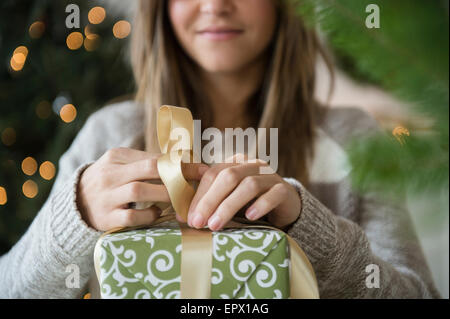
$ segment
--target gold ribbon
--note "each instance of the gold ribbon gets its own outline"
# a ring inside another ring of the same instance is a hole
[[[193,130],[193,121],[191,113],[188,109],[171,106],[162,106],[158,112],[157,121],[157,132],[160,148],[163,155],[158,160],[158,171],[161,178],[168,191],[174,211],[185,221],[187,220],[187,212],[195,192],[193,188],[183,177],[181,166],[182,159],[187,153],[192,160]],[[180,224],[182,235],[181,266],[180,272],[181,278],[180,291],[181,298],[190,299],[205,299],[210,297],[211,274],[212,268],[212,232],[207,229],[198,230],[190,228],[185,224]],[[288,240],[290,255],[290,299],[314,299],[319,298],[319,292],[314,271],[306,255],[294,240],[286,234]],[[225,228],[260,228],[280,231],[279,229],[266,225],[246,224],[231,222]],[[98,279],[100,279],[99,254],[99,240],[94,251],[95,267]],[[151,226],[175,219],[175,214],[169,214],[159,218]],[[136,227],[133,228],[117,228],[106,232],[102,236],[115,232],[140,228]],[[182,137],[181,141],[176,137]]]
[[[159,110],[157,116],[157,135],[162,155],[157,162],[158,171],[163,182],[167,189],[173,207],[175,211],[185,223],[187,220],[187,216],[189,207],[195,192],[192,186],[183,177],[181,164],[183,159],[187,156],[192,160],[193,132],[193,120],[191,112],[187,109],[173,106],[162,106]],[[181,140],[177,139],[181,136]]]
[[[180,297],[183,299],[204,299],[209,298],[210,294],[211,284],[210,280],[212,269],[212,253],[213,247],[212,232],[206,229],[199,230],[190,228],[185,224],[180,224],[180,227],[182,235],[181,239],[182,243],[181,260],[181,269],[180,273],[181,277],[180,288]]]

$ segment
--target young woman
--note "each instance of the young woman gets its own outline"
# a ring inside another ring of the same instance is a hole
[[[8,253],[0,258],[0,296],[27,298],[80,298],[86,290],[88,279],[93,271],[93,248],[101,232],[116,226],[149,225],[161,212],[155,207],[139,210],[130,208],[129,203],[150,201],[169,202],[165,186],[144,182],[159,177],[156,167],[159,150],[156,142],[155,115],[158,108],[165,104],[190,107],[195,119],[202,119],[202,127],[231,128],[278,128],[278,171],[273,174],[258,174],[260,163],[185,164],[183,168],[186,178],[200,181],[189,211],[188,225],[198,228],[206,226],[218,231],[240,210],[251,220],[267,218],[273,225],[285,229],[303,248],[315,270],[322,298],[412,298],[437,297],[427,265],[405,208],[373,192],[361,195],[351,189],[343,146],[348,140],[376,130],[376,124],[367,114],[352,108],[324,111],[314,100],[315,67],[318,56],[325,55],[314,32],[308,29],[296,14],[291,1],[261,0],[140,0],[134,25],[132,45],[132,62],[138,90],[136,100],[110,105],[92,115],[59,163],[59,173],[49,197],[25,235]],[[76,265],[80,272],[80,285],[66,285],[70,265]]]

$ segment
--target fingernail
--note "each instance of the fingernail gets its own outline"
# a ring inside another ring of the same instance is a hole
[[[249,210],[246,214],[247,219],[252,220],[256,219],[257,214],[257,210],[254,208],[253,208]]]
[[[222,224],[221,218],[218,216],[216,215],[212,217],[209,222],[209,228],[212,230],[218,230],[221,226],[221,222]]]
[[[199,228],[203,227],[203,221],[204,221],[202,216],[199,214],[197,214],[193,219],[192,224],[195,228]]]

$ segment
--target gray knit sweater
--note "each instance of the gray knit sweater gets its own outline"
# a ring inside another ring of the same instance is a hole
[[[440,297],[434,285],[420,245],[405,207],[371,192],[360,197],[350,186],[349,179],[350,169],[344,149],[346,141],[377,129],[376,122],[365,112],[352,108],[330,110],[323,125],[319,129],[319,137],[316,142],[316,155],[310,167],[311,185],[308,190],[293,178],[286,178],[299,192],[302,202],[301,216],[288,231],[304,250],[315,270],[322,298],[421,298]],[[49,197],[24,235],[7,254],[0,257],[0,298],[80,298],[87,292],[88,282],[93,273],[93,252],[94,246],[101,233],[91,228],[82,220],[76,205],[77,185],[80,175],[86,167],[98,159],[109,149],[116,147],[127,147],[143,149],[144,119],[144,109],[133,102],[128,101],[107,106],[92,114],[69,148],[59,161],[59,171]],[[79,288],[67,284],[68,276],[75,274],[70,265],[78,265],[80,282]]]

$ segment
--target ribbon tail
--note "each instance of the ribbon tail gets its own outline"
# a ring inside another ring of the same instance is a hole
[[[187,222],[188,210],[193,197],[194,197],[195,191],[193,187],[184,179],[181,167],[181,157],[172,153],[164,154],[158,159],[157,163],[158,171],[163,182],[167,189],[173,207],[175,211],[181,218],[183,222]]]
[[[180,224],[180,228],[182,233],[182,242],[180,276],[181,274],[180,291],[180,297],[183,299],[209,299],[211,290],[212,257],[213,243],[212,232],[206,229],[198,230],[187,227],[186,224]]]
[[[290,298],[295,299],[319,299],[319,294],[318,287],[313,268],[305,254],[295,241],[290,236],[286,235],[289,243],[291,267],[290,278]]]

